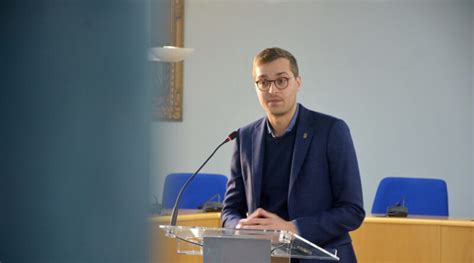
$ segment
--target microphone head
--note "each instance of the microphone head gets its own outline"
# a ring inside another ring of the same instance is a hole
[[[226,140],[226,142],[232,141],[234,139],[238,136],[238,130],[236,130],[229,134]]]

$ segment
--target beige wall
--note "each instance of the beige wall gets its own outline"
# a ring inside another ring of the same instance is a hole
[[[156,123],[154,129],[152,191],[160,195],[160,183],[168,172],[194,171],[217,144],[232,130],[264,115],[257,101],[250,74],[252,56],[261,49],[270,46],[281,46],[293,52],[299,61],[303,81],[299,99],[307,107],[345,119],[350,126],[358,155],[362,177],[366,210],[370,211],[377,184],[384,176],[408,176],[441,178],[447,180],[451,215],[458,217],[474,217],[473,198],[473,164],[472,56],[472,4],[469,0],[441,1],[371,1],[209,1],[187,0],[186,5],[185,46],[195,48],[195,52],[185,61],[184,98],[184,119],[182,123]],[[229,173],[231,146],[227,145],[221,150],[204,170],[208,172]]]

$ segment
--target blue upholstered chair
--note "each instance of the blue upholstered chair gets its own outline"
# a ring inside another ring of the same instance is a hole
[[[372,210],[372,214],[386,214],[387,208],[403,201],[408,210],[408,215],[442,216],[449,216],[448,207],[448,199],[447,186],[445,181],[440,179],[414,178],[390,177],[385,177],[379,184],[374,200]]]
[[[226,190],[227,178],[225,175],[219,174],[199,173],[188,186],[184,192],[180,202],[179,208],[192,209],[196,209],[208,200],[222,202]],[[193,173],[172,173],[166,177],[164,186],[162,202],[163,208],[172,208],[174,204],[179,191],[186,181]]]

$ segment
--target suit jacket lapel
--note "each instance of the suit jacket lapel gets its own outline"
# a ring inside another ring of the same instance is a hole
[[[255,127],[253,131],[252,142],[252,176],[253,182],[252,186],[253,196],[253,204],[252,202],[253,207],[249,207],[249,212],[252,212],[257,209],[260,205],[261,186],[263,173],[264,149],[263,141],[263,137],[265,129],[265,119],[262,119]]]
[[[311,121],[308,117],[308,110],[300,105],[300,110],[298,118],[298,123],[296,129],[296,133],[291,169],[290,177],[289,194],[291,193],[294,184],[297,178],[300,171],[308,150],[312,139],[314,134],[314,130],[311,125]]]

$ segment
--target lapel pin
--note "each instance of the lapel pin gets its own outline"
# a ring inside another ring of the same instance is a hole
[[[308,136],[309,135],[305,132],[303,135],[303,137],[305,140]]]

